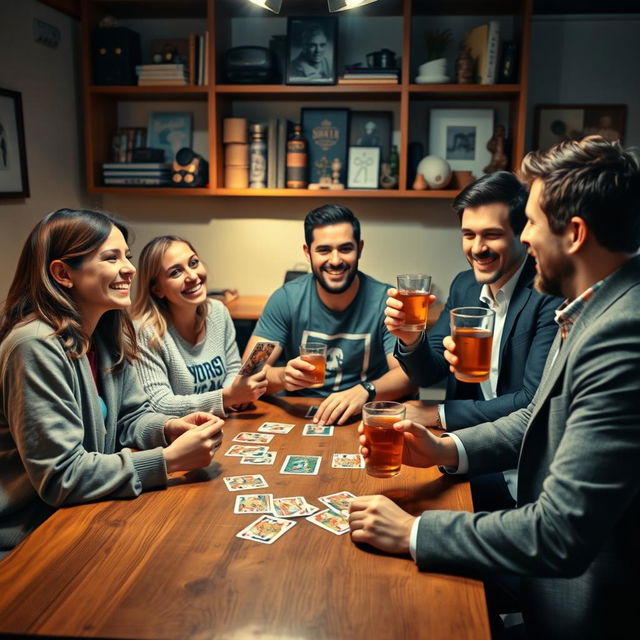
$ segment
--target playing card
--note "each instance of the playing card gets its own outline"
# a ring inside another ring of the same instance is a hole
[[[276,345],[276,342],[262,341],[258,341],[254,346],[248,357],[242,365],[239,371],[239,375],[244,376],[250,376],[256,374],[263,368]]]
[[[293,424],[282,423],[274,422],[265,422],[258,427],[257,431],[265,433],[278,434],[287,434],[296,426]]]
[[[348,513],[349,505],[352,499],[356,497],[355,495],[347,491],[343,491],[318,498],[318,500],[324,504],[337,514],[344,514]]]
[[[307,436],[319,436],[328,437],[333,435],[334,426],[320,425],[309,423],[304,425],[302,435]]]
[[[262,475],[258,474],[256,475],[245,475],[224,477],[223,480],[229,491],[240,491],[248,489],[259,489],[268,487],[267,483]]]
[[[311,418],[314,416],[318,409],[318,406],[312,406],[310,407],[309,407],[304,417]]]
[[[241,445],[233,445],[225,452],[224,456],[243,457],[264,457],[268,453],[269,449],[267,446]]]
[[[273,435],[265,434],[267,433],[245,432],[240,432],[233,439],[234,442],[241,442],[261,444],[267,444],[273,439]]]
[[[273,510],[273,498],[272,494],[246,494],[242,495],[237,495],[235,502],[234,513],[239,514],[243,514],[247,513],[254,514],[259,514],[266,513],[271,514]]]
[[[300,496],[293,497],[273,498],[273,515],[284,518],[291,517],[296,517],[309,515],[308,509],[309,505],[304,497]]]
[[[236,535],[240,538],[266,544],[271,544],[274,542],[288,530],[297,523],[292,520],[287,520],[268,515],[264,515],[243,529]]]
[[[334,453],[332,459],[332,468],[351,469],[361,469],[365,467],[364,459],[361,454],[339,453]]]
[[[281,474],[314,475],[317,475],[321,459],[321,456],[288,455],[285,460],[280,470]]]
[[[341,535],[349,531],[349,526],[347,518],[345,516],[335,513],[329,509],[319,512],[306,518],[309,521],[337,535]]]
[[[262,457],[242,457],[240,461],[241,464],[262,465],[272,465],[274,464],[277,452],[273,451],[269,451]]]

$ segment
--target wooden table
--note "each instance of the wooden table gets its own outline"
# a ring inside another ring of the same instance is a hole
[[[233,320],[258,320],[269,296],[239,296],[239,297],[226,303],[226,305]]]
[[[308,399],[282,399],[257,403],[256,410],[231,417],[225,426],[225,441],[209,469],[172,478],[168,489],[147,493],[133,500],[111,501],[60,509],[0,563],[0,634],[23,637],[46,636],[182,640],[187,639],[376,639],[482,640],[490,638],[483,585],[471,579],[419,572],[411,558],[391,556],[353,544],[348,534],[336,536],[302,519],[271,546],[238,539],[235,534],[258,516],[233,514],[236,493],[227,492],[222,476],[262,472],[274,497],[301,495],[320,508],[317,497],[345,489],[357,495],[384,492],[414,514],[428,508],[472,509],[468,483],[443,476],[436,470],[404,468],[396,478],[383,480],[368,477],[363,470],[331,469],[331,453],[357,451],[355,426],[336,427],[333,437],[301,437]],[[275,466],[250,466],[223,455],[238,431],[253,431],[265,420],[299,424],[289,435],[276,435],[269,446],[278,451]],[[279,470],[287,453],[323,455],[319,476],[280,475]]]

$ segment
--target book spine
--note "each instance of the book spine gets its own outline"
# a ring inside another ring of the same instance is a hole
[[[204,34],[204,64],[203,81],[203,85],[209,85],[209,60],[210,54],[209,37],[209,33],[207,29]]]
[[[286,185],[286,152],[288,128],[288,120],[285,118],[278,118],[277,144],[276,175],[276,188],[283,189]]]
[[[482,84],[495,84],[497,75],[499,41],[500,29],[499,21],[490,21],[489,24],[487,46],[486,67],[484,75],[482,79]]]
[[[277,118],[270,118],[268,122],[267,143],[267,188],[276,188],[277,180],[277,146],[278,142],[277,129]]]
[[[188,37],[188,80],[191,85],[195,84],[195,34],[190,33]]]
[[[104,179],[105,185],[137,185],[160,186],[167,186],[172,184],[169,178],[130,177],[108,177]]]

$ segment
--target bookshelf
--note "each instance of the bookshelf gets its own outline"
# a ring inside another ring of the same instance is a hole
[[[496,114],[496,123],[507,125],[509,168],[516,168],[524,154],[527,84],[532,0],[449,0],[444,4],[435,0],[380,0],[357,10],[335,14],[338,18],[338,70],[354,60],[364,60],[367,52],[384,47],[394,50],[402,61],[399,84],[319,85],[292,86],[283,84],[246,85],[224,83],[221,69],[223,53],[230,47],[251,44],[268,47],[270,35],[285,34],[288,16],[328,16],[326,0],[284,0],[281,15],[274,15],[243,0],[81,0],[82,77],[85,124],[86,185],[88,193],[150,196],[202,197],[207,196],[287,198],[322,197],[328,200],[351,198],[451,198],[458,192],[454,189],[418,191],[409,184],[409,142],[421,142],[429,154],[429,109],[492,108]],[[299,122],[301,107],[324,107],[393,112],[394,141],[400,153],[398,189],[353,190],[231,189],[224,187],[222,123],[224,117],[245,117],[252,121],[266,122],[269,117],[284,116]],[[209,160],[209,186],[200,188],[146,187],[103,186],[100,166],[111,159],[111,133],[119,127],[144,126],[149,112],[169,110],[194,112],[194,149]],[[144,63],[151,38],[187,37],[189,33],[208,31],[210,35],[208,84],[199,86],[97,86],[92,84],[91,33],[105,15],[114,16],[120,24],[140,32]],[[455,43],[448,50],[450,74],[454,80],[457,45],[468,28],[491,19],[500,20],[502,37],[518,42],[517,82],[513,84],[415,84],[419,64],[424,63],[424,33],[430,28],[452,28]]]

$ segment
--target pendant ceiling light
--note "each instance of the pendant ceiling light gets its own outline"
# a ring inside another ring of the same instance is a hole
[[[279,13],[282,5],[282,0],[250,0],[250,2],[256,5],[267,9],[275,13]]]
[[[377,0],[328,0],[328,8],[330,12],[337,12],[351,9],[366,5],[374,2]]]

